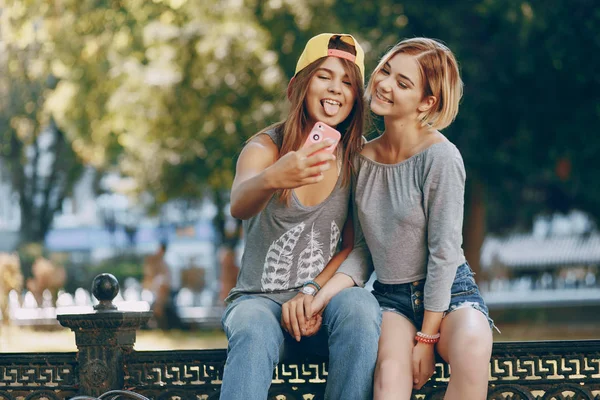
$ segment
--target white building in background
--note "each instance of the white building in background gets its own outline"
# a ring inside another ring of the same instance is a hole
[[[483,244],[481,254],[481,266],[487,278],[480,286],[489,308],[575,306],[600,305],[600,235],[591,219],[583,212],[573,211],[567,215],[555,214],[550,217],[537,217],[531,233],[514,234],[502,237],[488,236]]]

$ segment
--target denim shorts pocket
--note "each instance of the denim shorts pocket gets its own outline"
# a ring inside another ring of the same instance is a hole
[[[466,296],[468,296],[476,293],[477,292],[477,288],[472,288],[474,289],[461,290],[455,291],[453,288],[451,295],[451,297]]]
[[[467,296],[478,292],[478,288],[475,281],[473,274],[469,269],[466,270],[469,272],[458,274],[451,288],[451,297],[462,296]]]

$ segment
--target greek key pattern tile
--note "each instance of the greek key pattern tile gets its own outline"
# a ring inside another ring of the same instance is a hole
[[[565,349],[539,348],[536,354],[523,354],[512,354],[506,351],[494,354],[490,363],[490,371],[488,400],[576,400],[581,399],[600,400],[600,352],[597,347],[593,349],[583,348],[581,352],[577,352],[577,344],[565,353]],[[413,399],[442,399],[450,377],[450,370],[447,364],[437,363],[435,376],[422,390],[413,395]]]
[[[488,399],[495,400],[600,400],[600,341],[584,342],[534,343],[498,343],[494,345],[494,352],[489,368],[490,373]],[[181,353],[139,352],[127,365],[126,386],[148,397],[167,400],[179,398],[192,399],[217,399],[220,387],[225,358],[225,352],[208,354],[204,351]],[[323,359],[312,362],[289,362],[279,364],[274,372],[269,398],[281,400],[322,399],[327,379],[327,362]],[[447,364],[438,362],[434,376],[426,386],[412,395],[414,400],[442,400],[450,378],[450,369]],[[172,362],[160,362],[164,359]]]
[[[151,364],[128,364],[125,380],[127,386],[133,386],[146,385],[151,386],[155,385],[159,386],[204,385],[212,385],[221,383],[222,362],[206,363],[205,362],[189,364],[185,363]]]
[[[294,384],[325,384],[327,376],[327,363],[323,362],[313,364],[309,363],[289,364],[279,364],[275,370],[272,384],[283,384],[287,383]]]
[[[11,389],[22,390],[25,388],[37,388],[42,387],[53,390],[66,390],[73,389],[76,381],[75,368],[77,363],[75,353],[64,354],[62,353],[31,353],[23,354],[17,353],[13,354],[7,353],[0,355],[0,390],[6,390]],[[2,396],[7,395],[1,392]]]

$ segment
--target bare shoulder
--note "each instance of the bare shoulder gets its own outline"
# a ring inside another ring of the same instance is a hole
[[[260,173],[272,165],[278,160],[279,154],[279,149],[267,134],[261,134],[251,139],[244,147],[241,152],[237,161],[236,170],[233,187],[240,183]]]
[[[265,134],[259,134],[253,138],[246,144],[245,148],[251,146],[255,148],[261,148],[265,150],[272,151],[279,153],[279,150],[277,146],[273,141],[269,135]]]
[[[248,157],[249,156],[255,157],[260,157],[264,160],[269,160],[273,163],[279,156],[279,149],[270,137],[266,134],[260,134],[249,141],[244,147],[240,156]]]
[[[364,144],[360,154],[370,159],[375,159],[377,151],[379,137],[378,137],[369,141]]]

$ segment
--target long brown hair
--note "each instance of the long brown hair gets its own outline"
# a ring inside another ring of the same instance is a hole
[[[272,129],[280,130],[282,134],[282,143],[279,153],[279,157],[283,157],[286,153],[299,150],[306,139],[307,132],[309,128],[307,112],[305,102],[310,81],[327,57],[323,57],[315,61],[299,72],[290,83],[288,90],[290,103],[290,110],[286,119],[270,126],[261,131],[249,140]],[[339,58],[349,78],[355,99],[352,109],[347,118],[336,127],[342,136],[340,143],[343,150],[343,155],[341,172],[342,176],[342,186],[346,186],[350,183],[353,170],[353,159],[362,147],[362,135],[365,121],[364,110],[364,91],[363,82],[360,70],[354,62]],[[337,37],[333,37],[329,44],[329,49],[337,49],[356,54],[354,47]],[[291,198],[292,189],[285,189],[278,193],[279,199],[288,205]]]

